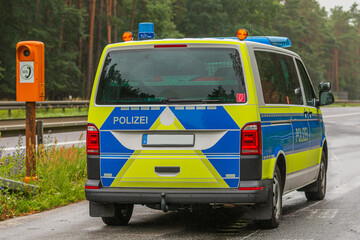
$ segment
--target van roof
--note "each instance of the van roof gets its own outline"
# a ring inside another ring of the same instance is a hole
[[[266,49],[275,51],[279,51],[281,52],[299,57],[295,52],[276,46],[256,41],[241,41],[236,38],[231,37],[229,38],[187,38],[177,39],[173,38],[161,39],[141,40],[139,41],[137,40],[125,42],[113,43],[106,46],[106,49],[110,48],[119,47],[132,46],[153,45],[170,44],[168,45],[175,44],[224,44],[237,45],[240,43],[250,47],[262,49]]]

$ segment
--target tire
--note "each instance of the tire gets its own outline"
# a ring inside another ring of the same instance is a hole
[[[267,220],[258,220],[255,222],[259,227],[264,229],[277,228],[280,222],[282,214],[282,193],[283,191],[282,186],[282,182],[280,170],[277,165],[276,167],[273,180],[273,190],[272,205],[271,203],[272,209],[272,215],[271,219]]]
[[[317,191],[305,191],[305,195],[308,200],[311,201],[316,201],[324,199],[326,194],[326,186],[327,182],[326,178],[327,174],[326,167],[326,161],[324,152],[323,151],[322,156],[320,166],[319,174],[316,182],[315,183]]]
[[[102,217],[103,222],[107,225],[110,226],[122,226],[127,225],[132,215],[134,205],[132,204],[117,204],[115,208],[115,216],[113,217]]]

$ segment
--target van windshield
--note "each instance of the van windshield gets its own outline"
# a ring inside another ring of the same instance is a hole
[[[123,104],[148,104],[190,102],[215,103],[221,102],[232,103],[244,103],[247,101],[245,84],[241,62],[238,50],[231,48],[195,48],[160,48],[137,50],[123,50],[111,51],[106,56],[100,78],[96,99],[96,104],[106,104],[110,105]]]

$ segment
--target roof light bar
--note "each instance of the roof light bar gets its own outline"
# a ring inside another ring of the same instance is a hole
[[[155,39],[154,26],[154,24],[149,22],[145,22],[143,23],[139,23],[139,28],[138,39],[141,40]]]
[[[250,36],[252,37],[248,37],[242,41],[247,41],[256,42],[264,44],[271,45],[284,48],[291,47],[292,45],[290,39],[286,37],[268,36]],[[218,37],[218,39],[231,39],[238,40],[238,38],[236,37]]]
[[[243,41],[249,41],[261,43],[285,48],[290,47],[292,46],[289,38],[285,37],[269,36],[251,36],[253,37],[248,37]]]

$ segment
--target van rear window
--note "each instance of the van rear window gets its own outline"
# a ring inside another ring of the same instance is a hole
[[[143,104],[181,102],[192,102],[215,103],[221,102],[232,103],[238,102],[242,103],[246,103],[246,90],[241,61],[238,50],[231,48],[196,48],[159,48],[139,50],[122,50],[112,51],[107,54],[104,62],[96,97],[96,103],[101,105],[130,104]]]

